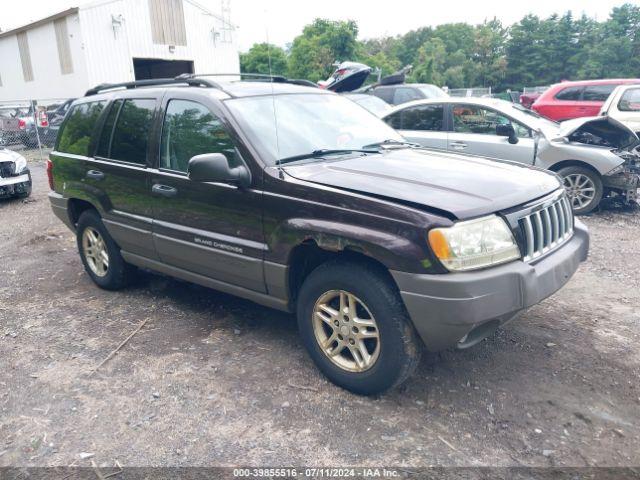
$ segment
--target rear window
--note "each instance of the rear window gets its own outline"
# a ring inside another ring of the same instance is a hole
[[[567,87],[562,90],[556,94],[555,98],[559,100],[563,100],[570,101],[580,100],[581,94],[584,87]]]
[[[109,157],[108,158],[121,161],[140,164],[146,163],[149,134],[152,123],[154,110],[156,101],[153,99],[128,99],[124,101],[117,118],[116,124],[113,132]]]
[[[584,91],[582,100],[586,101],[606,101],[608,97],[612,92],[615,89],[616,85],[611,84],[609,85],[603,85],[587,86]]]
[[[85,156],[88,156],[90,140],[98,119],[106,104],[106,101],[83,103],[72,107],[58,137],[58,143],[55,150],[63,153],[67,153]]]

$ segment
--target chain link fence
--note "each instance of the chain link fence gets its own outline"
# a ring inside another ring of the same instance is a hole
[[[44,162],[55,144],[61,123],[73,99],[40,99],[38,100],[6,100],[0,101],[0,199],[16,197],[29,197],[32,187],[31,168],[34,164]]]

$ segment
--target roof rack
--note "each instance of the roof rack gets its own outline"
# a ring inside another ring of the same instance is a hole
[[[151,79],[126,82],[109,84],[101,84],[89,90],[85,93],[85,96],[92,96],[104,91],[121,88],[130,89],[145,87],[180,84],[186,84],[190,86],[195,86],[209,88],[215,88],[223,90],[221,86],[218,83],[207,80],[194,77],[186,77],[182,75],[174,78]]]
[[[267,81],[275,83],[284,83],[316,87],[318,86],[310,81],[302,79],[289,79],[283,76],[254,73],[239,73],[189,74],[185,73],[173,78],[151,79],[109,84],[101,84],[87,91],[84,96],[92,96],[104,91],[118,89],[122,88],[127,89],[133,89],[145,87],[171,85],[185,85],[209,88],[215,88],[233,96],[228,92],[219,83],[201,77],[236,77],[253,79],[249,81]]]

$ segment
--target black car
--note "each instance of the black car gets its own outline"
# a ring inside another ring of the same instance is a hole
[[[53,212],[76,233],[79,252],[87,273],[98,286],[109,289],[123,288],[131,279],[136,265],[249,299],[265,306],[296,313],[303,343],[320,370],[335,383],[360,394],[378,393],[401,383],[415,370],[422,349],[470,348],[526,308],[546,298],[566,283],[588,253],[588,230],[574,218],[559,178],[536,168],[415,148],[379,119],[342,96],[319,89],[279,82],[219,82],[203,77],[184,77],[174,80],[137,82],[93,89],[71,106],[48,164]]]

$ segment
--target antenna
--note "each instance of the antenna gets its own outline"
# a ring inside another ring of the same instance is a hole
[[[283,180],[284,176],[280,162],[280,154],[278,130],[278,126],[276,108],[276,104],[273,84],[274,80],[272,69],[271,55],[270,50],[269,31],[268,26],[269,18],[267,14],[267,10],[265,8],[265,16],[266,22],[265,29],[267,48],[268,64],[271,87],[271,94],[274,119],[274,126],[276,145],[276,166],[278,169],[280,178]]]

